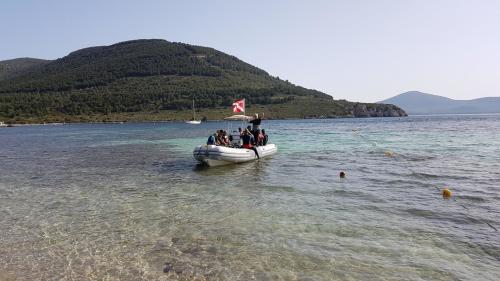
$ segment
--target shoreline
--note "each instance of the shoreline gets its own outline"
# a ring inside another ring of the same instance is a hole
[[[14,122],[4,121],[7,126],[2,126],[1,128],[28,126],[40,126],[49,125],[54,126],[59,125],[82,124],[113,124],[136,123],[183,123],[187,121],[181,119],[161,120],[135,119],[116,120],[108,121],[104,120],[100,121],[77,121],[55,122]],[[387,116],[381,117],[377,116],[371,117],[342,116],[330,117],[312,117],[296,118],[292,117],[288,118],[267,118],[264,120],[318,120],[341,119],[361,119],[384,118],[425,117],[436,117],[459,116],[481,116],[500,115],[500,113],[458,113],[456,114],[417,114],[405,116]],[[202,123],[209,122],[240,122],[221,119],[209,119],[202,121]]]
[[[79,121],[71,122],[73,121],[61,122],[44,122],[22,123],[5,123],[9,125],[4,128],[11,127],[34,126],[44,126],[48,125],[53,126],[72,125],[77,124],[106,124],[145,123],[184,123],[188,120],[134,120],[112,121]],[[343,116],[338,117],[312,118],[267,118],[263,120],[276,120],[321,120],[344,119],[361,119],[384,118],[396,118],[407,117],[409,116],[379,117],[365,117]],[[241,122],[241,121],[218,119],[211,119],[202,121],[202,123],[211,122]]]

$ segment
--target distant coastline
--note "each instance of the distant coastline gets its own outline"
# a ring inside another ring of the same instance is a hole
[[[487,116],[492,115],[500,115],[500,112],[495,112],[491,113],[444,113],[426,114],[410,114],[407,116],[412,117],[423,117],[430,116],[428,117],[435,116],[437,117],[442,116],[479,116],[483,115]]]
[[[486,97],[468,100],[458,100],[452,99],[442,96],[414,91],[409,91],[382,101],[379,103],[387,103],[394,104],[404,109],[409,115],[448,114],[479,114],[500,113],[500,97]]]

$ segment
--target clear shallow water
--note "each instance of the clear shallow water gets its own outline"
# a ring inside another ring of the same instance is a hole
[[[0,130],[0,280],[177,280],[334,280],[399,279],[412,280],[500,280],[500,234],[491,227],[500,228],[500,115],[366,119],[269,121],[264,124],[280,151],[274,157],[256,162],[209,169],[198,167],[191,157],[192,147],[205,141],[209,132],[226,127],[226,123],[209,122],[196,127],[178,123],[115,124],[18,127]],[[443,200],[438,190],[446,186],[452,190],[455,200]],[[339,180],[338,173],[343,169],[348,177]]]

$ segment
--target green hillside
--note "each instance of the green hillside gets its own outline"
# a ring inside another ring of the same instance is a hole
[[[236,98],[246,98],[250,111],[259,109],[271,118],[302,118],[310,116],[334,117],[339,116],[397,116],[404,115],[403,111],[394,106],[388,105],[351,103],[344,101],[335,101],[329,96],[321,92],[304,88],[268,75],[265,71],[215,49],[161,40],[134,40],[107,46],[86,48],[71,53],[65,57],[26,69],[22,72],[0,81],[0,118],[12,122],[77,121],[158,120],[180,120],[188,118],[193,97],[201,115],[211,119],[218,119],[231,112],[227,109]]]
[[[46,60],[31,58],[18,58],[10,60],[0,61],[0,81],[21,75],[28,70],[41,66],[51,61]]]

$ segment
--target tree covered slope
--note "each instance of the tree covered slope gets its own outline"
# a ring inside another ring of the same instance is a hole
[[[15,77],[21,75],[27,71],[37,67],[41,66],[50,62],[49,60],[45,60],[32,58],[19,58],[10,60],[0,61],[0,81]]]
[[[86,48],[71,53],[65,57],[30,68],[0,81],[0,117],[14,122],[33,121],[103,121],[115,118],[126,120],[131,116],[141,116],[146,120],[169,119],[184,119],[194,97],[198,108],[212,118],[221,118],[223,113],[220,109],[229,107],[235,98],[246,98],[250,107],[257,107],[272,118],[303,118],[309,116],[402,116],[406,113],[392,105],[361,104],[333,100],[332,97],[321,92],[304,88],[271,76],[265,71],[215,49],[154,39],[127,41],[108,46]],[[308,105],[317,108],[307,108]],[[221,111],[219,115],[212,114]]]

